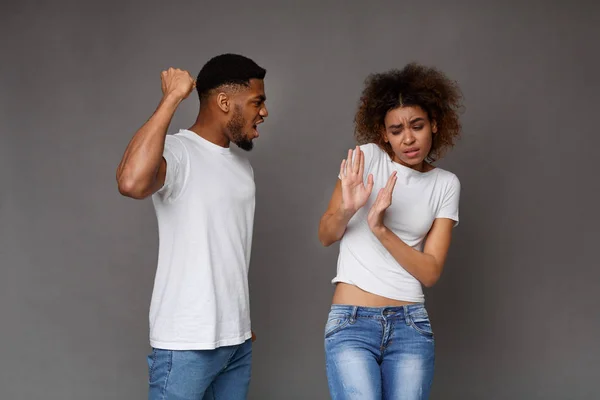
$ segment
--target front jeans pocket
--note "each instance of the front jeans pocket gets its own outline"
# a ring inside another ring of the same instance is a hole
[[[434,335],[429,318],[426,314],[422,315],[416,314],[418,315],[411,315],[408,317],[409,321],[409,325],[416,331],[420,334],[428,338],[433,338]]]
[[[325,338],[327,338],[338,332],[346,326],[350,321],[350,314],[348,313],[330,312],[325,328]]]

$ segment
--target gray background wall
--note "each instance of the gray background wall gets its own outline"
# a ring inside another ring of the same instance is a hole
[[[461,84],[465,96],[464,133],[461,142],[439,165],[455,172],[462,181],[461,218],[442,280],[426,295],[437,339],[437,369],[432,399],[599,399],[600,347],[598,241],[599,180],[595,156],[600,145],[596,124],[598,115],[600,7],[590,2],[399,2],[147,2],[143,1],[65,2],[3,2],[1,15],[0,198],[0,399],[140,399],[146,396],[147,315],[157,253],[156,223],[150,200],[139,202],[118,196],[114,173],[127,142],[160,100],[159,70],[173,65],[195,73],[211,56],[228,51],[247,54],[268,69],[266,87],[271,114],[251,155],[258,187],[255,238],[251,274],[253,328],[257,334],[250,399],[327,399],[322,333],[331,295],[337,248],[321,248],[316,237],[318,221],[327,204],[342,157],[353,144],[352,119],[365,75],[397,67],[413,60],[440,67]],[[199,104],[193,96],[179,109],[170,132],[190,126]]]

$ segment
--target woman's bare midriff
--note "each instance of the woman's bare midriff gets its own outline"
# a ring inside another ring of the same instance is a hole
[[[336,288],[334,294],[332,304],[351,305],[365,307],[379,307],[400,306],[414,304],[414,302],[401,301],[388,298],[373,294],[365,291],[353,285],[340,282],[336,284]]]

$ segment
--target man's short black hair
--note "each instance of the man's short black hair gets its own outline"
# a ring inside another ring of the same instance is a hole
[[[266,74],[266,70],[258,65],[253,60],[241,55],[228,53],[214,57],[207,62],[202,68],[197,76],[196,87],[200,100],[206,98],[212,89],[225,85],[238,85],[249,86],[251,79],[256,79],[263,80]]]

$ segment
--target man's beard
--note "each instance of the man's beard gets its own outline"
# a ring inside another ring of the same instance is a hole
[[[246,122],[243,117],[240,105],[235,105],[234,113],[231,119],[227,124],[227,128],[230,133],[232,138],[232,142],[236,144],[240,148],[246,151],[252,150],[253,146],[252,140],[248,138],[243,131]]]

